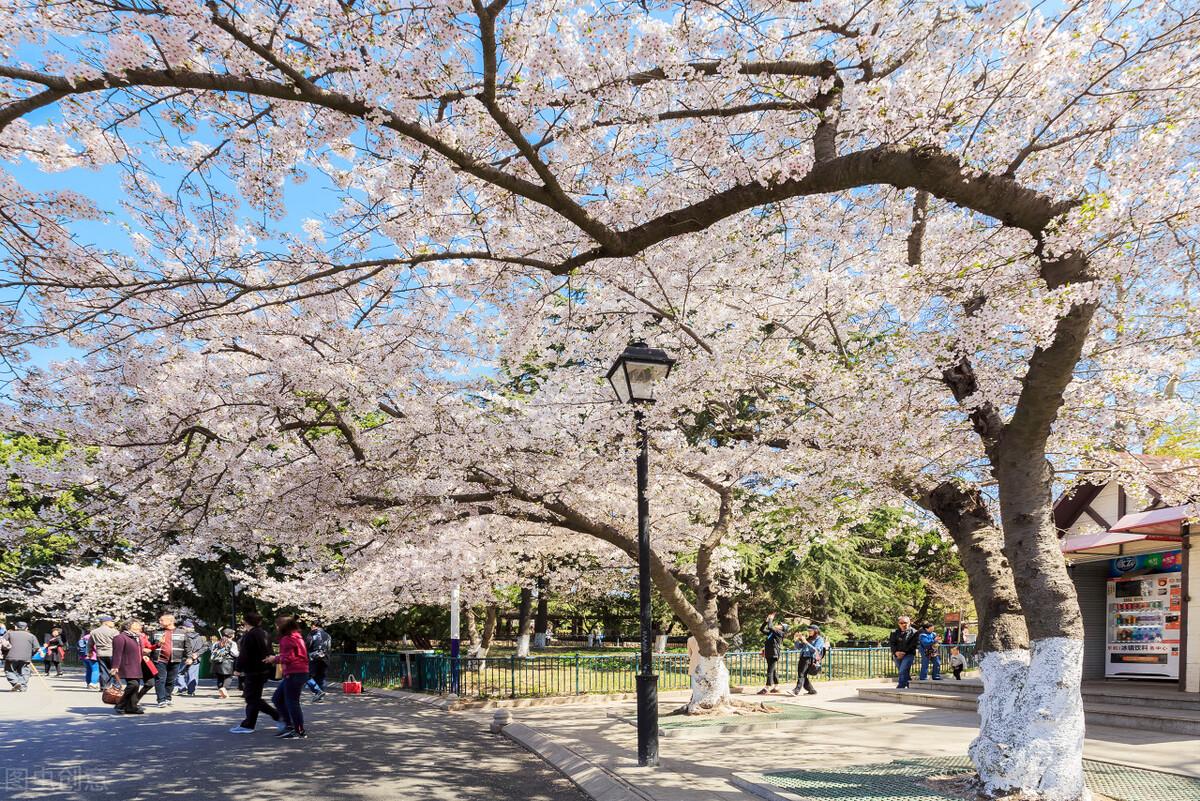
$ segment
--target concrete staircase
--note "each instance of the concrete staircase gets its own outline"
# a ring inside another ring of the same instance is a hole
[[[1183,693],[1171,688],[1158,688],[1141,684],[1118,682],[1085,682],[1082,689],[1086,724],[1094,726],[1106,726],[1194,736],[1200,736],[1200,695]],[[978,695],[982,692],[982,683],[977,680],[956,681],[949,679],[936,682],[913,680],[909,689],[899,690],[892,687],[862,687],[857,690],[859,697],[869,700],[976,711]]]

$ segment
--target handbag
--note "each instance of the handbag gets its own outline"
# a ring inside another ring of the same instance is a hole
[[[106,685],[101,692],[101,699],[103,703],[110,705],[116,705],[122,698],[124,693],[122,689],[112,685]]]
[[[362,683],[358,681],[352,674],[347,676],[346,680],[342,683],[342,690],[344,694],[362,694]]]
[[[806,670],[806,674],[812,676],[819,675],[822,669],[822,666],[820,660],[812,660],[809,664]]]

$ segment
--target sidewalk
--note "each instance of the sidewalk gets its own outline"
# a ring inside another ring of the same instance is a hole
[[[660,768],[652,769],[636,767],[636,730],[629,722],[636,717],[632,702],[580,707],[549,707],[513,710],[513,720],[530,728],[637,789],[637,796],[651,801],[750,801],[753,797],[730,783],[733,774],[886,762],[896,759],[919,757],[962,756],[977,732],[978,716],[972,712],[860,700],[855,690],[864,684],[879,685],[880,681],[818,684],[819,695],[799,698],[772,696],[770,702],[850,714],[858,717],[832,717],[798,722],[788,728],[759,728],[702,734],[696,729],[683,738],[671,732],[660,738]],[[1200,779],[1199,740],[1184,736],[1096,727],[1089,730],[1084,753],[1088,758],[1192,776]],[[687,692],[662,694],[659,723],[670,721],[666,714],[686,700]]]
[[[304,740],[278,740],[270,721],[263,719],[254,735],[233,735],[228,730],[242,720],[244,708],[240,698],[218,699],[210,681],[205,681],[195,697],[177,699],[171,708],[150,708],[140,716],[114,715],[100,700],[98,690],[86,690],[76,670],[61,679],[34,680],[28,693],[8,693],[6,682],[0,682],[0,796],[7,801],[155,801],[178,798],[212,801],[391,801],[402,798],[426,801],[586,801],[565,778],[529,753],[462,716],[406,701],[331,693],[326,703],[304,705],[309,737]]]

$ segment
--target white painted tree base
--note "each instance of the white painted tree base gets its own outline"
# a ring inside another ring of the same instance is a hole
[[[667,635],[660,634],[655,636],[654,653],[659,654],[665,653],[667,645]]]
[[[518,635],[515,656],[518,658],[525,658],[529,656],[530,652],[530,635],[526,634]]]
[[[1066,638],[1034,640],[1029,651],[1020,650],[986,653],[980,661],[984,690],[979,700],[980,733],[968,750],[979,775],[983,793],[995,797],[1012,797],[1043,801],[1090,801],[1091,796],[1084,784],[1082,765],[1084,725],[1081,685],[1083,641]]]
[[[697,714],[710,713],[714,710],[732,705],[733,699],[730,690],[730,677],[724,658],[720,656],[713,657],[698,655],[692,670],[691,679],[692,696],[685,707],[687,714]]]

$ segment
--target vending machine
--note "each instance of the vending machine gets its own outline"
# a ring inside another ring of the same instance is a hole
[[[1170,558],[1173,554],[1154,554],[1147,564],[1139,564],[1147,557],[1127,557],[1115,560],[1113,572],[1123,572],[1121,576],[1109,580],[1107,588],[1107,646],[1106,677],[1118,677],[1178,680],[1179,674],[1180,626],[1182,603],[1182,585],[1180,572],[1141,573],[1138,569],[1178,570],[1177,560]]]

